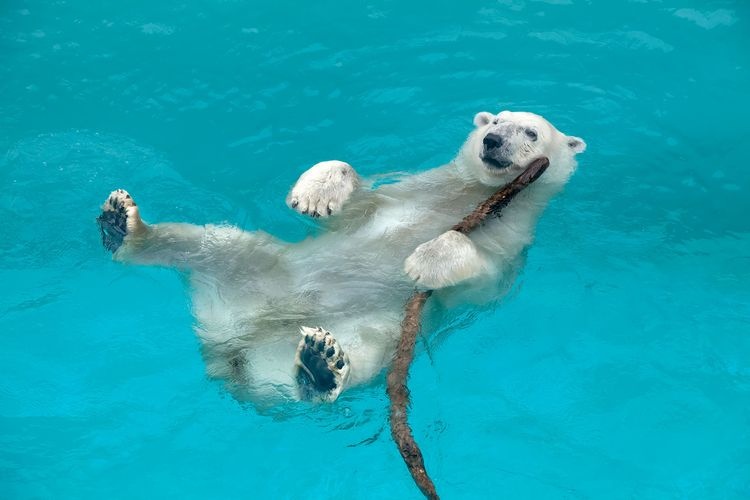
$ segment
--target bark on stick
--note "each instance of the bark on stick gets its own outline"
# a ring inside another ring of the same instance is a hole
[[[421,451],[414,438],[408,422],[409,390],[406,384],[410,365],[413,359],[416,337],[420,331],[423,307],[433,291],[416,291],[406,304],[401,335],[394,359],[387,377],[387,391],[390,401],[390,421],[391,433],[401,455],[415,482],[426,498],[433,500],[439,498],[433,482],[426,471]],[[549,165],[549,158],[541,157],[532,161],[521,174],[482,203],[470,214],[451,228],[466,235],[477,227],[489,217],[497,215],[522,190],[541,176]]]

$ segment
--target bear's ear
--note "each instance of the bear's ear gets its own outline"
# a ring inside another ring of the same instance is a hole
[[[584,140],[578,137],[570,136],[566,136],[566,142],[568,146],[575,155],[584,151],[585,151],[587,146]]]
[[[481,127],[486,125],[492,121],[495,117],[492,113],[486,112],[478,112],[475,116],[473,121],[476,127]]]

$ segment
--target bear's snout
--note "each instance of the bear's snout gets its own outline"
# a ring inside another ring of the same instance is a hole
[[[488,132],[482,140],[483,147],[479,156],[482,161],[495,169],[503,170],[513,165],[511,160],[507,158],[508,154],[509,142],[499,132]]]
[[[483,144],[486,151],[489,152],[502,147],[504,140],[500,135],[493,133],[488,133],[483,140]]]

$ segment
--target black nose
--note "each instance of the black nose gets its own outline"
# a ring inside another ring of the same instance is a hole
[[[483,140],[483,143],[486,150],[492,150],[500,148],[503,144],[503,138],[499,135],[492,133],[488,133]]]

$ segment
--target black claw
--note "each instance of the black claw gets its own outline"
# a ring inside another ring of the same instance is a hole
[[[336,368],[341,369],[343,368],[345,363],[344,363],[343,359],[339,359],[336,363]]]
[[[292,209],[293,208],[296,208],[299,204],[300,203],[296,200],[293,200],[291,204]]]
[[[332,213],[332,209],[329,207],[327,207],[327,211],[328,215],[331,215]]]

